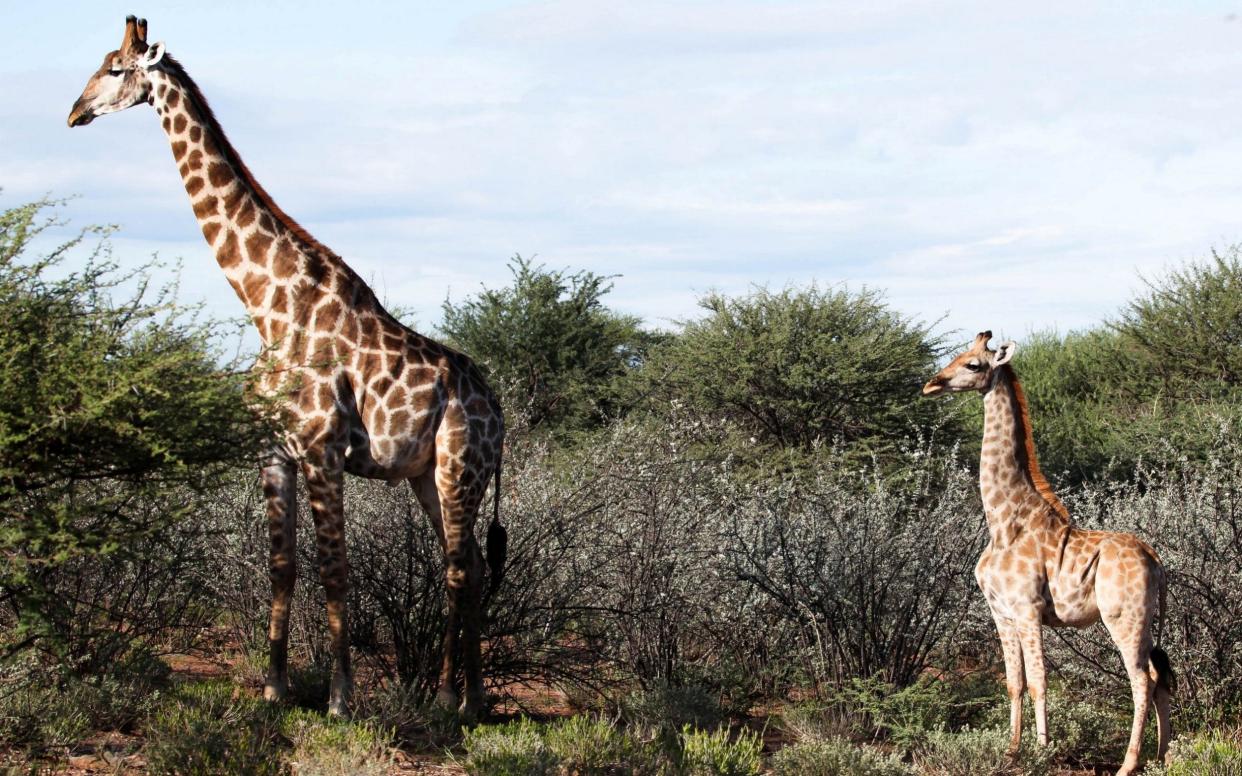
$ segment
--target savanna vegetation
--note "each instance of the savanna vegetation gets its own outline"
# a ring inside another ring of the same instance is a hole
[[[701,315],[660,333],[608,307],[609,278],[514,259],[510,283],[444,302],[440,337],[475,355],[504,399],[510,430],[501,507],[511,538],[505,583],[488,602],[484,664],[496,702],[492,722],[469,729],[432,703],[443,618],[442,560],[434,534],[406,489],[351,479],[347,490],[352,622],[360,692],[352,721],[325,717],[329,656],[313,544],[304,538],[293,622],[293,699],[281,707],[259,699],[266,654],[267,527],[253,469],[273,413],[254,410],[243,365],[230,359],[232,330],[180,306],[161,266],[123,275],[109,261],[106,235],[88,231],[61,246],[47,241],[52,206],[38,202],[0,215],[0,661],[0,748],[13,773],[67,767],[177,774],[249,773],[378,774],[424,767],[476,774],[961,774],[1088,772],[1118,764],[1129,730],[1130,698],[1120,661],[1102,630],[1046,632],[1053,691],[1049,707],[1054,744],[1006,758],[1008,713],[994,628],[971,574],[985,536],[974,471],[981,427],[977,399],[922,401],[918,389],[958,340],[893,310],[878,291],[832,285],[703,297]],[[1178,670],[1173,763],[1147,773],[1242,773],[1242,395],[1242,257],[1232,249],[1162,277],[1095,329],[1021,336],[1015,364],[1026,386],[1043,467],[1081,525],[1137,532],[1157,547],[1172,575],[1162,639]]]

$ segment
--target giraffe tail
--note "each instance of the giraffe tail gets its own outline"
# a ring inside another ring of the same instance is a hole
[[[488,529],[486,537],[486,559],[489,571],[487,588],[483,598],[488,599],[498,588],[503,578],[507,556],[507,548],[508,542],[507,531],[500,521],[499,516],[499,508],[501,493],[501,463],[498,459],[494,479],[493,519]]]
[[[1172,695],[1176,688],[1176,674],[1172,668],[1168,655],[1163,648],[1156,646],[1151,649],[1149,657],[1151,671],[1155,674],[1156,688],[1162,688]]]
[[[1153,674],[1158,688],[1162,688],[1171,695],[1176,689],[1176,676],[1166,651],[1158,645],[1165,617],[1167,582],[1163,568],[1160,568],[1160,578],[1159,601],[1156,628],[1156,639],[1157,645],[1152,648],[1149,655],[1150,670]]]

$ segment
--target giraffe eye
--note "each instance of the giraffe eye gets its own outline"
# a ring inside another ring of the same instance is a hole
[[[982,365],[977,362],[969,362],[964,365],[969,371],[976,372],[982,370]]]

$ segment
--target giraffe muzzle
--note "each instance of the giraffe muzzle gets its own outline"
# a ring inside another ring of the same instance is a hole
[[[94,113],[88,107],[80,101],[75,103],[68,117],[68,126],[71,128],[78,126],[83,126],[89,124],[95,117]]]

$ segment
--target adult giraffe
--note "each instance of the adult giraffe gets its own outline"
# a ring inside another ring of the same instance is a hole
[[[1033,700],[1039,744],[1048,742],[1045,696],[1046,689],[1041,626],[1083,628],[1102,620],[1121,654],[1130,681],[1135,709],[1130,741],[1119,776],[1129,775],[1136,770],[1148,711],[1154,699],[1158,725],[1158,757],[1165,758],[1171,734],[1169,712],[1173,675],[1166,652],[1153,644],[1152,621],[1164,609],[1165,573],[1153,548],[1131,534],[1079,529],[1072,525],[1067,509],[1052,491],[1038,466],[1024,392],[1010,364],[1017,344],[1007,341],[995,351],[988,348],[991,331],[978,334],[971,348],[954,359],[922,388],[925,396],[977,390],[983,394],[985,417],[979,481],[991,540],[976,566],[976,578],[989,604],[1002,644],[1011,709],[1011,752],[1019,748],[1022,729],[1022,694],[1028,686]]]
[[[295,580],[296,470],[300,464],[308,487],[335,663],[328,709],[346,715],[352,689],[346,596],[348,581],[342,494],[344,472],[391,482],[408,480],[435,527],[445,553],[448,612],[438,699],[448,706],[457,707],[456,666],[460,650],[465,676],[464,715],[477,718],[485,709],[480,659],[481,588],[485,564],[474,537],[475,515],[494,477],[498,505],[503,434],[502,410],[477,368],[467,357],[407,329],[382,308],[371,289],[338,257],[283,212],[253,177],[225,135],[198,87],[160,43],[146,44],[146,21],[128,16],[120,49],[108,53],[71,110],[68,126],[83,126],[98,116],[147,102],[160,117],[202,233],[264,340],[260,386],[286,408],[289,426],[261,471],[270,530],[273,594],[269,632],[270,662],[264,696],[277,702],[287,694],[287,624]],[[487,538],[491,585],[498,584],[504,565],[505,535],[496,508]]]

